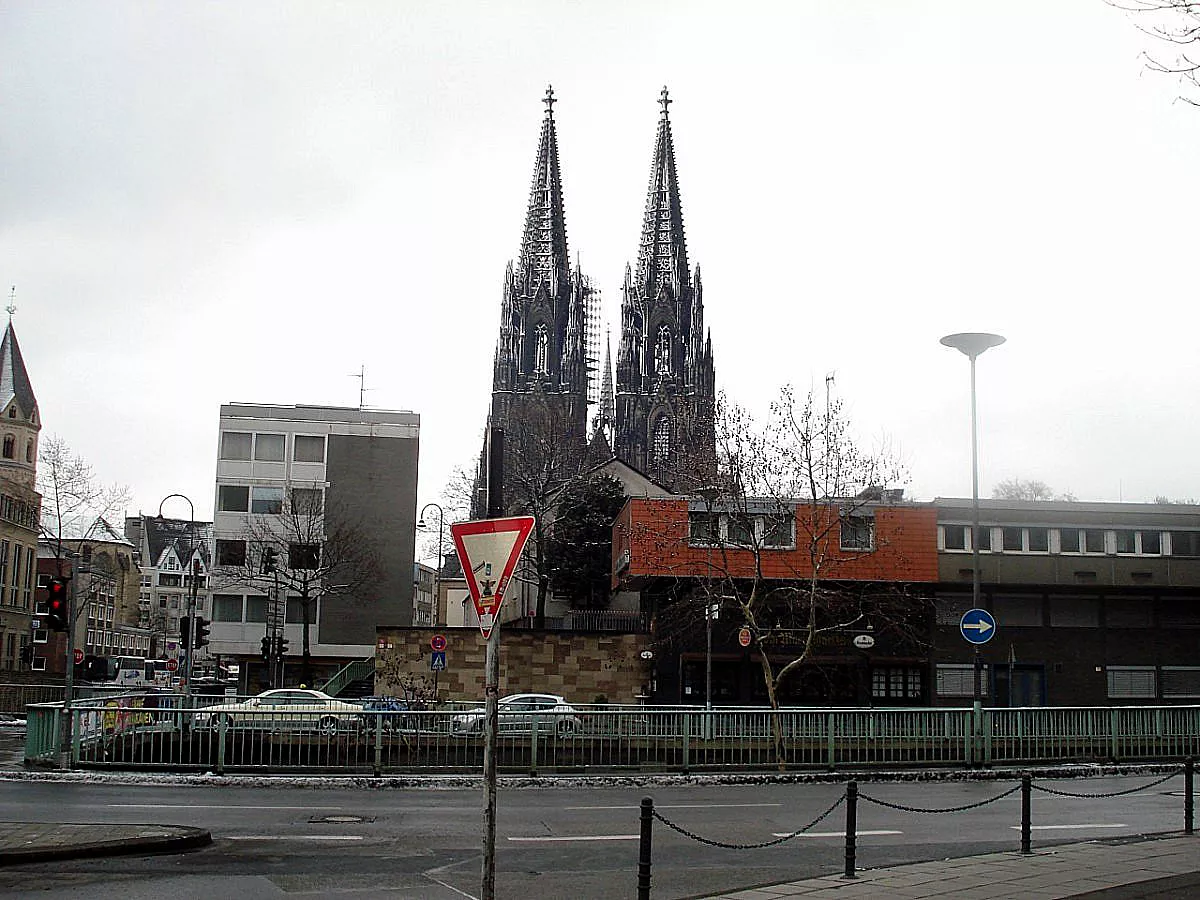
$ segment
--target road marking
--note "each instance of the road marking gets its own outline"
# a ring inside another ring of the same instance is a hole
[[[1083,823],[1081,824],[1032,825],[1030,825],[1031,830],[1058,830],[1081,829],[1098,829],[1121,828],[1129,827],[1124,823]],[[1020,830],[1021,826],[1008,826],[1013,830]]]
[[[641,835],[603,835],[581,836],[554,836],[532,837],[508,837],[507,840],[511,842],[526,842],[530,843],[541,842],[576,842],[599,841],[624,841],[639,840]]]
[[[806,832],[796,835],[797,838],[845,838],[845,831],[837,831],[835,832]],[[856,830],[856,836],[878,836],[899,835],[904,833],[901,831],[893,830]],[[774,833],[773,837],[787,837],[791,835],[791,832]]]
[[[221,805],[169,804],[107,804],[108,808],[173,809],[195,809],[252,810],[340,810],[344,807],[336,806],[243,806]]]
[[[738,804],[692,804],[656,805],[655,809],[710,809],[782,807],[782,803],[740,803]],[[588,811],[637,810],[639,806],[573,806],[565,807],[564,810]]]
[[[228,835],[225,839],[237,841],[265,841],[288,840],[313,841],[358,841],[364,839],[362,835]]]

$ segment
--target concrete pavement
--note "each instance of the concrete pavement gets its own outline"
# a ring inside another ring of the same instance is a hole
[[[208,845],[212,842],[211,834],[205,829],[171,825],[67,824],[43,824],[0,822],[0,866],[73,858],[129,854],[144,854],[178,852]]]
[[[1115,839],[1054,846],[1023,855],[1016,851],[858,871],[853,879],[833,875],[713,895],[708,900],[782,900],[801,897],[805,900],[862,900],[866,898],[953,898],[957,900],[1056,900],[1060,898],[1087,898],[1091,900],[1162,900],[1200,896],[1200,837],[1177,834],[1137,838]]]

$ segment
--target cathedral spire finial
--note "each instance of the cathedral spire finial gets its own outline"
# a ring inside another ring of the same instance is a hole
[[[18,308],[15,305],[15,285],[11,287],[9,304],[5,309],[9,315],[9,322],[11,323],[13,316]]]
[[[668,87],[664,86],[660,94],[660,98],[658,102],[662,107],[662,118],[668,118],[668,105],[673,102],[669,97]]]
[[[557,100],[554,95],[552,85],[548,85],[543,101],[546,106],[547,115],[552,117],[553,113],[553,104],[557,102]]]

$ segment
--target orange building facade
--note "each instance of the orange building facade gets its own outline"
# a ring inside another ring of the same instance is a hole
[[[715,502],[693,497],[629,498],[613,525],[613,589],[639,593],[642,610],[652,615],[652,671],[646,693],[661,703],[740,705],[765,703],[766,695],[757,643],[748,642],[737,594],[745,595],[753,584],[789,597],[789,588],[819,583],[850,596],[868,612],[851,627],[824,630],[801,670],[781,684],[780,702],[797,705],[925,705],[931,697],[929,645],[933,627],[933,592],[938,578],[937,509],[931,504],[853,500],[841,505],[744,500]],[[776,635],[769,656],[776,667],[799,655],[803,634],[797,633],[794,645]],[[886,603],[902,610],[903,622],[881,609]]]

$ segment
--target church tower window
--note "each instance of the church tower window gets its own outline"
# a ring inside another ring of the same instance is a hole
[[[654,359],[654,368],[657,375],[669,375],[671,371],[671,337],[670,328],[664,324],[658,328]]]
[[[535,374],[542,375],[548,374],[548,336],[545,324],[539,324],[535,330],[535,361],[534,368]]]
[[[2,449],[3,458],[8,459],[13,459],[15,456],[15,439],[13,435],[5,435],[3,442],[3,451]]]
[[[651,455],[653,463],[657,466],[665,465],[670,460],[671,444],[671,425],[670,416],[662,415],[656,421],[653,429]]]
[[[34,444],[31,438],[27,441],[26,450],[26,462],[31,464],[34,460]]]

